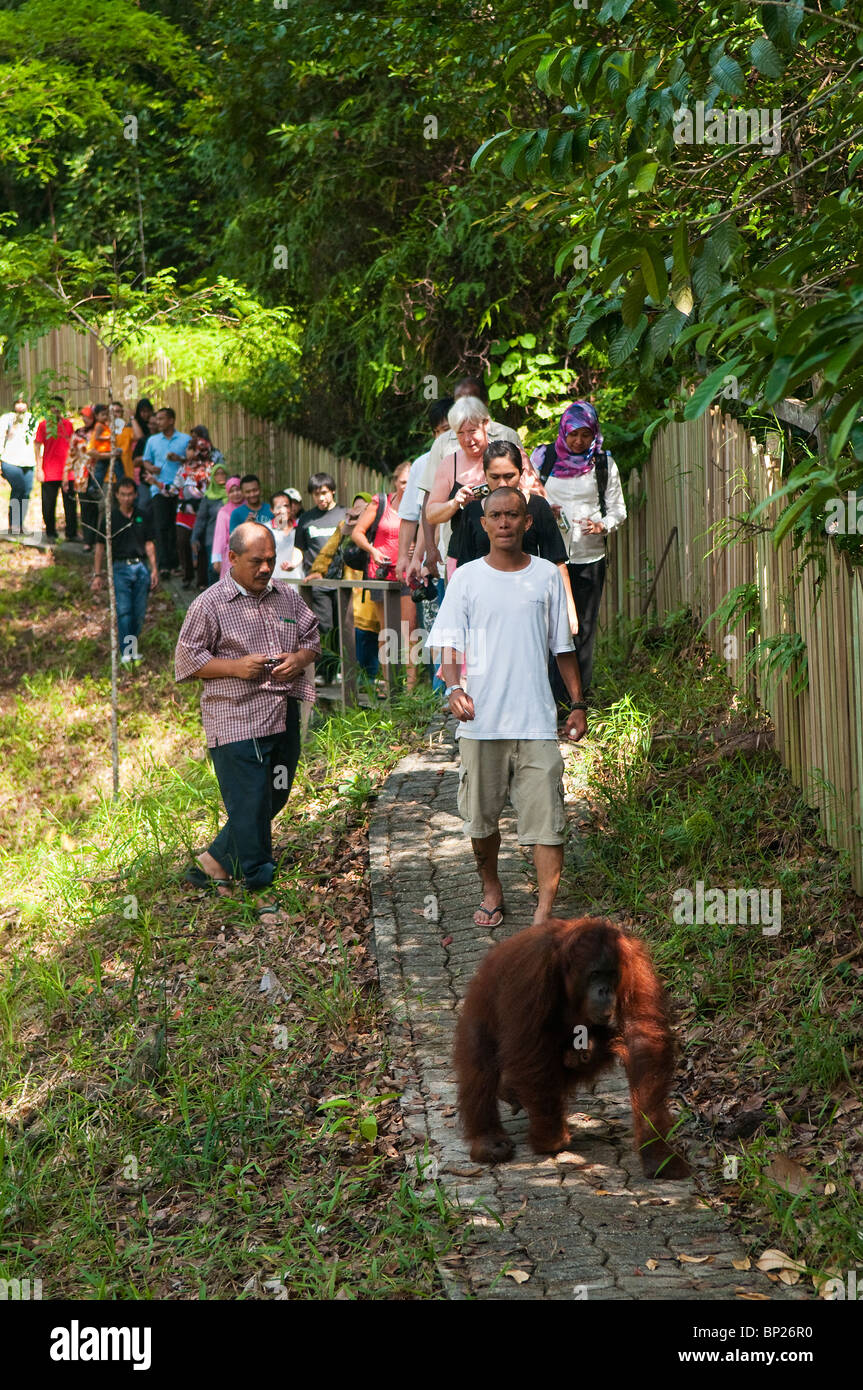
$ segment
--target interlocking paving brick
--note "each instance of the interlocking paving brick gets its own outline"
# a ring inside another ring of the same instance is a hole
[[[503,1105],[504,1127],[518,1145],[512,1163],[490,1167],[472,1163],[455,1117],[456,1087],[450,1052],[458,1008],[479,961],[492,944],[529,925],[535,904],[526,879],[533,866],[516,844],[513,814],[503,816],[500,870],[507,910],[502,926],[480,930],[471,920],[482,895],[456,804],[457,760],[453,737],[441,717],[430,729],[426,751],[403,758],[377,799],[371,821],[369,849],[376,953],[382,989],[399,1040],[409,1031],[413,1066],[392,1068],[403,1084],[401,1103],[407,1132],[437,1162],[437,1179],[469,1219],[461,1260],[438,1264],[446,1297],[455,1300],[708,1300],[733,1298],[739,1289],[778,1299],[807,1297],[804,1290],[774,1285],[758,1270],[735,1271],[730,1262],[744,1253],[733,1227],[704,1204],[691,1181],[658,1183],[645,1180],[633,1149],[628,1089],[623,1071],[602,1077],[592,1093],[580,1091],[569,1118],[574,1138],[571,1152],[541,1159],[526,1144],[526,1116],[509,1117]],[[575,826],[589,814],[577,795],[569,807],[572,841],[579,841]],[[677,1260],[681,1254],[708,1258],[698,1265]],[[527,1273],[527,1281],[517,1282],[507,1271]],[[580,911],[559,902],[561,916]],[[565,747],[568,763],[579,751]]]

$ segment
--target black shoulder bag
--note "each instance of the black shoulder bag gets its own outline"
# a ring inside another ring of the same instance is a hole
[[[371,560],[370,554],[348,539],[341,550],[343,565],[362,572],[363,576],[367,575],[368,566]],[[386,506],[386,493],[377,496],[377,511],[376,516],[366,535],[369,545],[373,545],[378,528]]]

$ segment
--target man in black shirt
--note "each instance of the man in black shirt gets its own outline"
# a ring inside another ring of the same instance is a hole
[[[335,479],[327,473],[317,473],[310,476],[308,489],[316,505],[299,516],[293,545],[303,553],[304,567],[307,575],[318,555],[346,515],[345,508],[335,505]],[[324,635],[337,627],[336,606],[336,591],[318,589],[302,591],[302,595],[314,613],[319,625],[322,644],[322,653],[317,665],[316,683],[325,684],[334,679],[338,666],[338,659]]]
[[[152,520],[149,509],[140,510],[137,504],[137,487],[132,479],[122,478],[115,488],[117,505],[112,506],[111,520],[113,571],[121,662],[126,665],[140,662],[138,640],[144,621],[149,593],[159,582]],[[101,592],[106,545],[104,539],[95,542],[93,589]]]
[[[522,544],[524,552],[547,560],[557,566],[563,579],[571,631],[577,632],[577,621],[567,567],[568,551],[557,522],[548,502],[537,494],[531,493],[527,496],[528,526]],[[519,488],[523,464],[519,450],[507,440],[495,440],[488,444],[483,456],[484,475],[490,493],[501,487]],[[483,557],[490,552],[489,538],[482,525],[484,498],[478,498],[464,506],[459,536],[458,566]]]

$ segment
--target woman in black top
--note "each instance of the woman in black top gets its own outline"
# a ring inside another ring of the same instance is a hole
[[[564,580],[569,606],[570,596],[566,571],[567,549],[557,521],[547,501],[537,493],[526,493],[529,524],[523,542],[524,552],[549,560],[560,569]],[[517,448],[508,441],[500,440],[488,444],[483,456],[483,468],[488,491],[492,492],[501,486],[520,488],[522,475],[522,458]],[[484,496],[468,503],[463,510],[457,564],[462,565],[488,554],[490,547],[488,537],[482,526]]]

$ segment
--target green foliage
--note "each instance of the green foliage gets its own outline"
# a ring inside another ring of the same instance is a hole
[[[427,445],[424,412],[431,382],[443,395],[463,371],[488,372],[497,414],[535,437],[570,390],[593,396],[620,436],[655,418],[703,413],[733,375],[743,399],[772,405],[790,393],[811,401],[825,415],[820,487],[836,488],[846,462],[863,460],[863,289],[860,183],[863,30],[848,9],[818,13],[797,3],[729,7],[697,0],[607,1],[594,12],[544,0],[528,14],[513,0],[480,11],[446,0],[429,9],[393,0],[344,8],[324,0],[279,8],[245,0],[70,0],[60,34],[51,0],[27,0],[0,15],[0,51],[11,79],[0,107],[0,142],[15,244],[102,266],[90,292],[107,293],[106,276],[140,289],[145,275],[167,274],[188,292],[227,282],[258,307],[237,343],[175,338],[184,376],[193,371],[196,340],[222,391],[265,415],[369,463],[391,462]],[[62,318],[62,309],[14,290],[0,309],[0,336],[14,343]],[[728,144],[689,143],[683,112],[768,112],[768,128],[725,131]],[[627,394],[622,414],[608,408],[610,387]],[[676,394],[681,375],[695,385],[695,395]],[[822,493],[802,505],[815,516]]]
[[[651,375],[663,360],[700,383],[692,396],[671,397],[665,415],[696,419],[718,395],[728,374],[737,377],[741,394],[773,405],[787,394],[806,397],[824,414],[825,450],[818,486],[839,488],[838,466],[863,434],[863,268],[859,257],[863,220],[858,172],[863,156],[863,28],[848,11],[821,14],[798,3],[745,7],[683,1],[630,8],[607,2],[596,16],[557,6],[538,16],[538,31],[512,47],[507,70],[510,81],[532,80],[547,99],[542,119],[529,129],[514,122],[481,145],[473,159],[475,168],[498,167],[523,188],[513,199],[538,236],[547,236],[549,207],[561,229],[558,269],[577,243],[591,244],[590,269],[569,281],[571,343],[593,342],[607,349],[612,372]],[[685,125],[699,102],[721,112],[720,150]],[[740,139],[740,117],[726,127],[725,114],[741,107],[767,113],[756,134],[749,119]],[[810,491],[798,512],[816,513],[824,495]]]

